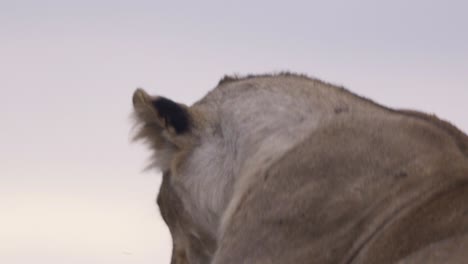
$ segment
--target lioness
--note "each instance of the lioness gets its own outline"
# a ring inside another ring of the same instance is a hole
[[[137,89],[133,95],[134,113],[138,128],[135,138],[145,141],[154,153],[151,166],[163,171],[163,180],[157,200],[163,218],[169,227],[173,240],[172,264],[191,264],[348,263],[362,264],[389,263],[468,263],[468,136],[447,122],[423,113],[389,109],[334,85],[301,75],[285,73],[242,77],[226,77],[201,100],[189,107],[162,97],[148,95],[143,89]]]

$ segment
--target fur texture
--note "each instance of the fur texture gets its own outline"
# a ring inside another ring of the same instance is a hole
[[[162,215],[169,227],[174,241],[173,263],[211,263],[215,264],[246,263],[394,263],[416,258],[426,253],[425,248],[446,240],[441,247],[451,244],[450,238],[468,233],[468,137],[454,126],[435,117],[414,111],[402,111],[386,108],[339,87],[302,75],[282,74],[239,77],[224,77],[217,86],[201,100],[190,107],[169,100],[151,96],[141,89],[136,91],[133,99],[137,128],[136,139],[144,140],[154,152],[152,167],[157,167],[165,173],[158,200]]]

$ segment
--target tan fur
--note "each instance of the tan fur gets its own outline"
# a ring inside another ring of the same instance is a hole
[[[154,152],[155,166],[164,172],[158,203],[163,217],[170,229],[174,244],[172,264],[303,263],[353,263],[357,264],[386,263],[450,263],[464,263],[466,255],[464,250],[456,248],[455,244],[468,245],[468,136],[449,123],[424,113],[389,109],[351,93],[343,88],[301,75],[283,74],[241,77],[225,77],[218,86],[200,101],[189,107],[179,104],[190,114],[191,126],[190,132],[177,134],[151,104],[155,98],[140,89],[134,95],[135,115],[138,129],[136,139],[144,139]]]

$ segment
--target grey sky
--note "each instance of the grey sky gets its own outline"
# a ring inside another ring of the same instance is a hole
[[[341,85],[388,106],[419,109],[433,113],[452,122],[464,131],[468,131],[468,22],[466,1],[307,1],[186,1],[86,1],[0,1],[0,118],[2,125],[0,132],[0,262],[9,264],[37,262],[44,263],[168,263],[170,242],[166,228],[162,225],[154,202],[159,182],[158,173],[141,173],[147,154],[143,147],[129,144],[130,128],[131,95],[136,86],[190,105],[215,86],[221,75],[236,73],[259,73],[283,70],[299,71]]]

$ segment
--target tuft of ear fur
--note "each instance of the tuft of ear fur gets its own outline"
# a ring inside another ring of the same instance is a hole
[[[192,123],[190,114],[188,109],[185,105],[179,104],[163,97],[151,96],[142,89],[138,88],[134,93],[133,98],[134,114],[136,133],[133,139],[134,141],[141,140],[148,144],[150,148],[154,151],[152,161],[148,168],[156,167],[162,170],[167,170],[170,166],[171,161],[176,153],[190,142],[191,136],[190,132]]]

